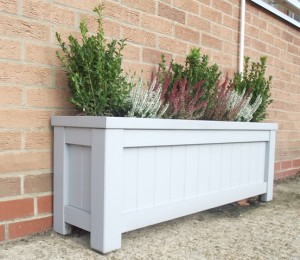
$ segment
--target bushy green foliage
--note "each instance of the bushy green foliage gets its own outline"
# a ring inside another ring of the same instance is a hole
[[[272,102],[270,90],[272,77],[266,78],[265,74],[266,72],[266,65],[267,57],[261,57],[259,62],[252,62],[250,67],[250,57],[245,57],[244,69],[243,73],[234,73],[233,84],[235,85],[235,89],[240,93],[246,90],[247,91],[251,90],[252,96],[250,104],[254,104],[258,97],[260,96],[261,102],[255,113],[250,121],[257,122],[261,121],[265,119],[267,115],[266,110],[269,104]]]
[[[69,85],[72,94],[71,101],[79,111],[81,111],[86,115],[99,116],[97,115],[110,116],[124,116],[127,112],[129,107],[128,98],[132,85],[127,79],[126,75],[124,75],[121,67],[122,63],[122,51],[125,45],[125,40],[113,40],[109,43],[106,43],[102,22],[102,6],[98,6],[94,10],[98,15],[98,30],[96,35],[89,35],[86,21],[83,20],[80,24],[80,30],[82,38],[82,44],[71,35],[68,37],[69,43],[68,44],[62,41],[60,34],[56,33],[57,40],[63,52],[57,52],[58,57],[68,72]]]
[[[205,91],[201,97],[201,102],[207,101],[208,102],[207,106],[210,107],[213,105],[212,103],[214,99],[213,97],[215,93],[216,88],[216,84],[220,76],[219,68],[218,68],[217,64],[209,65],[209,59],[207,55],[201,55],[201,52],[199,48],[192,48],[189,53],[186,57],[185,65],[184,66],[180,64],[173,62],[172,61],[170,70],[171,76],[171,81],[169,85],[170,87],[167,92],[166,95],[170,94],[172,91],[172,87],[174,87],[176,82],[185,79],[187,80],[190,86],[194,86],[203,80],[202,89]],[[160,72],[159,78],[163,78],[167,74],[168,70],[166,67],[166,61],[162,55],[162,60],[160,64],[161,71]]]

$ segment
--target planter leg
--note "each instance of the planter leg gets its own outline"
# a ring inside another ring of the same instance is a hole
[[[265,176],[265,180],[267,183],[267,191],[266,193],[261,195],[260,199],[262,200],[260,201],[266,202],[271,201],[273,198],[273,191],[274,173],[275,153],[275,142],[276,132],[274,131],[270,131],[270,140],[268,144],[266,153],[267,153],[266,157]]]
[[[122,173],[122,161],[123,153],[122,140],[123,130],[109,129],[104,130],[98,129],[94,129],[92,135],[92,157],[91,180],[91,247],[96,250],[105,253],[121,248],[121,223]]]
[[[65,142],[65,131],[64,127],[54,127],[54,151],[55,149],[54,156],[54,206],[53,227],[55,231],[63,235],[70,234],[71,232],[71,225],[65,223],[65,217],[64,208],[68,200],[67,196],[68,188],[68,182],[67,175],[68,171],[67,166],[68,168],[67,148]]]

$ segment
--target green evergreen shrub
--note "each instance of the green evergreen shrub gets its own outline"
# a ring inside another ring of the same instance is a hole
[[[69,43],[68,44],[62,41],[60,34],[56,33],[57,40],[63,52],[57,52],[57,56],[62,63],[68,74],[69,86],[71,90],[72,96],[70,100],[80,112],[81,110],[85,115],[98,116],[124,116],[129,109],[130,105],[128,97],[132,87],[132,83],[128,80],[127,76],[123,74],[122,66],[122,51],[125,46],[125,40],[113,40],[109,43],[106,43],[102,22],[102,13],[103,7],[100,5],[94,9],[98,16],[98,28],[96,36],[88,34],[87,22],[84,19],[80,24],[80,30],[82,38],[82,44],[71,35],[68,37]]]
[[[251,122],[257,122],[261,121],[265,119],[267,115],[267,108],[270,103],[272,103],[271,94],[271,87],[272,75],[266,78],[265,74],[266,72],[266,68],[267,56],[261,57],[259,62],[252,62],[250,67],[250,57],[245,57],[244,68],[243,73],[235,73],[232,82],[235,86],[236,92],[240,93],[251,90],[252,96],[250,103],[251,105],[255,103],[258,97],[260,96],[261,102],[259,106],[253,115]]]

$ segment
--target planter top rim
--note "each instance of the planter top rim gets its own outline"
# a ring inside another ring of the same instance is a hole
[[[72,127],[90,128],[111,129],[157,129],[190,130],[258,130],[276,130],[278,127],[277,123],[267,123],[239,122],[217,121],[193,120],[165,119],[136,118],[122,117],[111,117],[89,116],[53,116],[51,119],[51,126]]]

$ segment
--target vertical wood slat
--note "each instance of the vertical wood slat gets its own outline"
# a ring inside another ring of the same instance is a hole
[[[185,170],[185,146],[173,146],[172,148],[171,169],[171,179],[170,200],[174,202],[174,201],[178,201],[183,199],[184,197],[184,190]]]
[[[266,149],[265,158],[265,172],[264,179],[267,183],[267,192],[261,196],[261,200],[264,201],[268,201],[272,200],[273,196],[273,188],[274,170],[275,152],[276,132],[274,131],[270,131],[270,141],[269,141]]]
[[[134,148],[129,148],[131,149],[125,149],[123,153],[124,159],[123,158],[124,164],[124,172],[122,176],[123,188],[123,194],[122,199],[123,203],[122,205],[123,213],[127,213],[129,212],[136,211],[137,209],[137,194],[138,172],[138,149]]]
[[[68,167],[69,163],[68,162],[68,155],[67,146],[65,143],[65,134],[64,127],[55,127],[54,130],[54,203],[53,226],[54,230],[59,233],[65,235],[71,233],[71,226],[65,223],[65,206],[68,202],[68,171],[69,171]]]
[[[211,162],[211,151],[212,149],[210,145],[199,145],[198,148],[198,165],[199,163],[198,170],[197,184],[198,186],[198,195],[201,195],[209,193],[210,189],[210,182]]]
[[[186,146],[186,157],[185,155],[186,160],[185,165],[185,189],[184,187],[185,193],[185,198],[191,198],[197,196],[197,179],[199,169],[198,154],[198,148],[197,144],[192,146]]]
[[[123,130],[115,129],[92,129],[92,138],[91,179],[91,247],[96,250],[106,253],[121,248],[121,226],[122,221],[121,217],[122,207],[122,181],[123,159],[123,148],[122,146]]]
[[[155,179],[155,195],[154,200],[155,206],[166,204],[170,202],[170,193],[171,185],[170,187],[171,169],[171,147],[161,147],[156,149],[156,161],[155,170],[156,174]]]
[[[82,177],[81,186],[82,195],[81,202],[81,206],[83,210],[90,212],[91,210],[91,147],[83,146],[82,149],[83,149],[82,162],[83,166],[82,169],[82,174],[81,179]]]
[[[69,191],[68,195],[69,199],[68,202],[69,205],[77,208],[81,208],[82,204],[81,202],[82,196],[82,188],[81,190],[82,185],[83,157],[82,146],[76,145],[69,145]]]
[[[137,208],[140,209],[152,207],[154,206],[155,178],[155,148],[152,147],[148,148],[139,148],[138,151],[139,152],[138,159],[138,179],[137,200]]]

